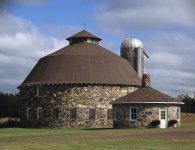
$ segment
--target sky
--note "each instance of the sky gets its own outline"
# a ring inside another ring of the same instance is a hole
[[[136,37],[142,41],[146,52],[150,57],[149,59],[145,58],[145,73],[150,74],[152,83],[152,87],[175,97],[180,94],[187,94],[193,97],[195,89],[195,25],[195,0],[189,0],[137,0],[54,0],[0,0],[0,91],[10,93],[14,93],[18,92],[17,88],[23,81],[40,58],[63,47],[68,45],[66,38],[84,29],[102,38],[100,44],[118,55],[120,54],[120,45],[123,40],[128,37]]]

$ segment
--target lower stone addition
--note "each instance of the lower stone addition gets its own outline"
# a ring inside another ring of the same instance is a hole
[[[113,107],[114,111],[114,115],[113,126],[115,128],[158,128],[160,127],[161,115],[160,110],[166,110],[166,115],[165,113],[167,120],[167,127],[179,127],[180,125],[180,108],[178,105],[164,104],[114,104]],[[136,114],[134,114],[130,111],[136,111]]]
[[[113,127],[113,113],[112,106],[111,102],[121,97],[138,89],[138,87],[131,86],[127,86],[91,85],[45,85],[41,86],[33,86],[21,87],[20,91],[21,97],[21,123],[23,127],[41,127],[58,128],[109,128]]]

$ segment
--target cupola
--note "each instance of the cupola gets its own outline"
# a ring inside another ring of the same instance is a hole
[[[92,34],[85,30],[82,30],[82,31],[74,35],[71,35],[73,36],[66,38],[68,39],[65,39],[69,41],[69,45],[83,42],[86,42],[98,44],[99,40],[100,42],[101,40],[102,39]]]

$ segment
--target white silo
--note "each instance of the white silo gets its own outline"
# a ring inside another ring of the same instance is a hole
[[[122,57],[128,60],[129,62],[133,67],[138,74],[141,79],[142,79],[144,72],[144,54],[148,57],[145,53],[144,51],[144,47],[142,42],[138,39],[133,37],[128,38],[124,39],[122,43],[121,42],[120,54],[121,52],[121,57]]]

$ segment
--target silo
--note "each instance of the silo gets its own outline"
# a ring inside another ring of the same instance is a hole
[[[135,53],[135,62],[134,60],[135,64],[134,62],[134,67],[140,78],[142,78],[143,72],[143,68],[142,67],[143,63],[142,65],[143,61],[142,54],[143,54],[143,50],[140,48],[136,48],[134,49]]]
[[[144,73],[144,48],[143,44],[140,40],[136,38],[131,37],[129,38],[124,39],[122,43],[121,44],[121,50],[120,48],[121,57],[122,57],[128,60],[129,62],[133,67],[138,74],[141,79],[142,79],[142,77]]]

